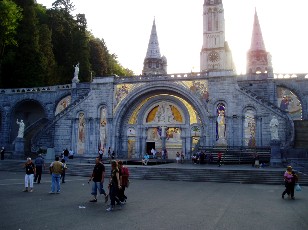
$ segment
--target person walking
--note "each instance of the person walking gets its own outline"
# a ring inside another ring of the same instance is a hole
[[[119,200],[122,202],[126,202],[127,198],[127,196],[125,194],[125,187],[126,189],[129,185],[129,172],[128,168],[124,166],[122,160],[118,161],[118,165],[120,174],[120,182],[121,188],[119,190]]]
[[[34,182],[38,184],[40,184],[43,168],[45,169],[45,165],[44,160],[41,154],[39,154],[37,158],[36,158],[34,162],[36,170],[36,173],[34,178]]]
[[[176,163],[178,164],[180,160],[180,153],[178,151],[176,154]]]
[[[110,207],[105,211],[113,211],[115,207],[115,204],[116,202],[120,204],[121,206],[121,203],[118,198],[118,192],[121,187],[120,180],[120,176],[118,167],[116,161],[112,161],[111,164],[112,169],[111,170],[111,175],[109,185],[109,189],[110,202],[111,200]]]
[[[97,191],[98,189],[99,193],[104,195],[105,197],[105,204],[108,200],[108,196],[105,191],[103,187],[104,180],[105,176],[105,167],[101,161],[99,157],[98,156],[95,160],[95,166],[94,166],[92,174],[88,182],[93,181],[91,194],[93,195],[93,199],[90,200],[90,202],[97,202]]]
[[[218,166],[219,168],[222,164],[221,162],[222,160],[222,154],[220,151],[217,156],[217,160]]]
[[[183,164],[185,159],[185,155],[183,151],[182,151],[180,155],[181,155],[181,164]]]
[[[62,159],[61,162],[63,165],[63,169],[61,175],[62,184],[63,183],[65,183],[65,178],[67,167],[65,159]]]
[[[24,166],[25,170],[26,170],[25,181],[25,190],[24,188],[23,192],[33,192],[33,181],[35,173],[35,166],[30,157],[29,158],[28,156],[27,161]],[[28,190],[28,186],[30,185],[30,190]]]
[[[287,169],[284,174],[285,188],[285,189],[282,194],[282,199],[284,199],[285,194],[288,194],[288,196],[291,196],[291,199],[295,199],[294,196],[294,192],[295,180],[293,170],[291,166],[288,166]]]
[[[103,159],[103,155],[104,153],[103,149],[99,149],[99,157],[101,161]]]
[[[1,160],[4,160],[5,148],[3,146],[1,149]]]
[[[55,159],[55,161],[51,163],[50,168],[50,172],[52,176],[52,182],[50,194],[55,194],[55,193],[59,194],[60,192],[60,182],[61,176],[63,169],[63,163],[59,161],[59,156],[56,156]]]

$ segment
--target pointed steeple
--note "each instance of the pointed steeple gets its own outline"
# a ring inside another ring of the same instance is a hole
[[[255,10],[253,29],[251,42],[251,46],[247,54],[247,63],[246,72],[249,74],[268,74],[267,76],[271,77],[272,72],[273,72],[271,60],[271,55],[266,50],[263,38],[258,16],[257,14],[257,10]]]
[[[250,50],[252,51],[263,50],[261,51],[266,51],[262,34],[261,28],[258,17],[256,9],[255,10],[254,21],[253,28],[251,44]]]
[[[150,38],[148,46],[147,55],[146,53],[146,58],[161,58],[160,50],[159,46],[157,33],[155,21],[155,17],[154,19],[151,32]]]
[[[147,52],[144,61],[143,72],[142,70],[143,75],[150,75],[167,74],[167,61],[166,57],[162,56],[161,57],[160,51],[157,33],[156,27],[155,18],[154,19],[150,37]]]
[[[204,4],[208,6],[211,5],[215,5],[222,4],[222,0],[205,0]]]

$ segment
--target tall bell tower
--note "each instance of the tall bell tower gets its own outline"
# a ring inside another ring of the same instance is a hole
[[[202,49],[200,55],[200,71],[213,71],[234,70],[234,66],[231,52],[227,43],[225,40],[225,27],[224,10],[222,0],[204,0],[203,9],[203,44]]]

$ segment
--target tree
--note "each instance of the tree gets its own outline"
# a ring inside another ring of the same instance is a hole
[[[16,4],[20,6],[23,10],[23,18],[18,29],[18,34],[17,39],[19,46],[13,51],[15,52],[14,69],[12,69],[12,72],[9,85],[11,86],[13,85],[19,87],[32,87],[39,86],[43,85],[44,68],[42,60],[42,53],[40,52],[39,39],[39,35],[38,20],[36,14],[36,5],[34,0],[15,0]]]
[[[74,11],[75,6],[73,4],[70,0],[57,0],[51,5],[56,9],[58,9],[63,10],[68,13],[71,13],[69,12]]]
[[[16,35],[17,31],[17,28],[22,18],[21,8],[19,7],[13,2],[9,0],[2,0],[0,3],[0,49],[1,47],[0,54],[0,60],[3,56],[5,47],[8,45],[17,45]]]
[[[0,1],[0,85],[2,86],[3,79],[2,68],[2,64],[5,52],[5,48],[10,45],[14,46],[18,45],[16,37],[17,32],[17,28],[22,18],[21,8],[19,7],[13,2],[9,0],[2,0],[4,1]]]
[[[89,43],[90,51],[90,61],[92,69],[94,76],[106,76],[108,72],[109,60],[109,53],[107,48],[103,39],[99,39],[92,36],[90,39]]]

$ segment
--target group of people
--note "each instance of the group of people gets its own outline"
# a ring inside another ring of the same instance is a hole
[[[69,159],[73,159],[74,157],[74,151],[72,149],[68,150],[67,147],[65,150],[64,148],[61,154],[61,158],[65,160],[66,161]]]
[[[93,181],[92,186],[92,190],[91,194],[93,195],[93,199],[90,200],[90,202],[97,202],[97,193],[104,195],[106,204],[108,201],[108,196],[110,199],[110,207],[105,210],[108,211],[114,211],[116,204],[122,207],[126,203],[127,197],[125,194],[125,188],[127,188],[129,184],[129,172],[128,168],[124,166],[122,161],[117,161],[113,160],[111,163],[111,172],[108,185],[108,192],[107,194],[103,186],[105,177],[105,167],[103,163],[100,159],[98,156],[95,161],[95,165],[91,176],[89,182]]]
[[[107,153],[107,158],[109,159],[113,159],[111,160],[115,159],[116,155],[115,151],[111,151],[111,147],[109,147]],[[101,161],[102,160],[105,153],[105,149],[103,148],[99,148],[98,150],[98,154]]]
[[[126,203],[127,197],[125,194],[125,190],[129,185],[129,172],[128,168],[124,166],[122,161],[118,161],[112,160],[111,165],[111,171],[108,186],[108,194],[105,190],[103,185],[105,178],[105,167],[102,161],[99,156],[95,160],[95,165],[93,171],[89,180],[89,184],[92,180],[92,191],[93,199],[90,200],[90,202],[97,202],[97,194],[103,194],[105,198],[105,203],[107,203],[110,197],[110,206],[106,211],[111,211],[115,209],[116,204],[122,206]],[[43,169],[45,169],[45,164],[44,159],[40,153],[33,163],[32,160],[29,156],[24,166],[26,172],[25,177],[25,187],[24,192],[33,192],[33,186],[34,182],[40,183]],[[51,189],[50,194],[59,194],[61,190],[61,184],[60,186],[61,177],[63,181],[64,179],[63,172],[65,172],[66,166],[64,158],[60,162],[60,157],[56,156],[54,161],[50,164],[49,168],[52,179],[51,185]]]
[[[26,162],[24,165],[25,173],[26,171],[25,178],[25,187],[24,192],[33,192],[33,184],[35,183],[40,184],[41,182],[43,169],[45,169],[45,162],[43,157],[40,153],[33,163],[32,158],[28,157]],[[52,181],[50,194],[60,193],[60,181],[62,178],[62,183],[65,183],[65,172],[67,168],[67,167],[63,158],[60,162],[60,157],[56,155],[55,160],[55,161],[50,164],[49,169],[50,173],[52,177]]]
[[[198,152],[193,154],[191,159],[193,164],[203,164],[208,163],[210,164],[214,162],[214,158],[212,154],[213,153],[208,153],[208,154],[202,151],[200,151]],[[222,162],[222,153],[218,153],[217,155],[218,165],[221,166]]]
[[[183,151],[181,153],[179,152],[176,153],[176,162],[179,163],[183,164],[184,163],[185,155]]]

